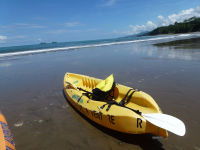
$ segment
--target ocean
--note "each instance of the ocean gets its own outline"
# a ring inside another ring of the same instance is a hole
[[[92,40],[85,41],[65,42],[56,43],[38,44],[30,45],[18,46],[4,47],[0,47],[0,58],[2,57],[6,57],[35,54],[38,53],[42,53],[60,51],[74,50],[78,49],[89,48],[98,47],[115,45],[128,44],[132,43],[149,42],[154,42],[158,43],[161,42],[178,40],[183,39],[187,39],[191,38],[200,37],[200,34],[180,34],[178,35],[158,36],[152,36],[136,37],[132,37],[128,38],[126,37],[110,39]]]

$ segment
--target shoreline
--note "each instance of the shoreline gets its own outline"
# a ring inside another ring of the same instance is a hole
[[[191,32],[185,33],[181,33],[171,34],[173,33],[168,34],[164,34],[152,35],[136,36],[137,37],[152,37],[161,36],[165,36],[178,35],[191,34],[200,34],[200,31],[196,31],[198,32]]]
[[[164,34],[152,35],[148,35],[151,36],[164,36],[177,35],[190,34],[200,34],[200,30],[199,32],[191,32],[185,33],[181,33],[171,34],[173,33],[168,34]]]

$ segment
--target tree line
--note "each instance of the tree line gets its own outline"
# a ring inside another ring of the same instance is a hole
[[[200,17],[194,17],[196,16],[192,17],[188,19],[186,19],[182,22],[175,22],[174,25],[164,26],[163,27],[159,27],[148,33],[150,34],[149,35],[167,34],[169,34],[184,33],[193,32],[200,31]]]

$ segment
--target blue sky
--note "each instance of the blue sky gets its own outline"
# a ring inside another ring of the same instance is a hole
[[[61,42],[88,40],[113,38],[135,34],[139,33],[139,32],[152,30],[157,27],[174,23],[175,21],[179,22],[190,17],[195,16],[200,17],[200,0],[175,0],[177,1],[170,0],[142,0],[138,1],[134,0],[75,0],[72,1],[66,0],[33,0],[35,1],[27,0],[0,0],[0,47],[5,46],[36,44],[43,42],[50,42],[54,41]]]

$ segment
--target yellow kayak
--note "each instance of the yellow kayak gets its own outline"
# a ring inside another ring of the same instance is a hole
[[[0,110],[0,150],[15,150],[15,145],[12,134],[11,133],[6,120],[2,113],[1,112]]]
[[[66,73],[64,77],[63,87],[65,94],[72,105],[80,112],[91,120],[105,127],[118,131],[131,134],[137,134],[150,133],[160,137],[167,138],[168,134],[167,130],[154,125],[148,121],[141,115],[131,110],[138,110],[143,113],[147,114],[151,114],[156,113],[162,114],[162,111],[152,97],[144,92],[133,89],[129,87],[118,84],[114,87],[113,93],[114,98],[107,101],[102,99],[102,100],[91,99],[83,93],[85,92],[74,87],[79,87],[84,90],[90,92],[103,80],[83,75],[71,73]],[[126,96],[130,98],[124,103],[124,107],[118,105]],[[114,103],[112,106],[108,104]],[[128,91],[133,90],[130,92]]]

